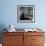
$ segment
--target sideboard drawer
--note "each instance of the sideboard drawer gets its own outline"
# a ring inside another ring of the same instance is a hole
[[[43,44],[44,42],[44,36],[32,36],[32,43],[35,44]]]
[[[39,36],[43,35],[43,37],[45,33],[43,32],[26,32],[25,31],[24,36],[32,36],[30,35],[35,36]]]
[[[23,32],[4,32],[3,35],[8,36],[23,36]]]

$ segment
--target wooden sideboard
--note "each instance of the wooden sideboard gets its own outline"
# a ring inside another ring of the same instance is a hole
[[[44,41],[45,37],[44,38],[45,34],[44,32],[3,32],[3,40],[2,45],[5,46],[44,46],[44,43],[45,39]]]

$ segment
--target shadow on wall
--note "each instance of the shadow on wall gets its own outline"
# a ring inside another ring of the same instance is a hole
[[[3,24],[0,24],[0,43],[2,43],[2,38],[3,34],[1,33],[6,32],[6,28],[5,30],[3,29],[7,27]]]

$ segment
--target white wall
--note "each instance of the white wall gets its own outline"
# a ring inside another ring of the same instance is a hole
[[[4,24],[6,26],[10,24],[12,24],[17,28],[28,28],[31,27],[29,28],[33,27],[33,28],[37,27],[41,27],[46,29],[46,7],[45,3],[46,5],[46,0],[2,0],[0,1],[1,3],[1,9],[0,20],[0,24]],[[35,23],[18,23],[17,20],[17,5],[35,5]]]

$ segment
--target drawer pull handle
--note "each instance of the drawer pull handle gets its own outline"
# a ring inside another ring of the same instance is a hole
[[[11,40],[13,40],[13,38],[8,38]]]
[[[31,40],[35,40],[37,39],[33,39]]]
[[[8,39],[13,40],[11,38]]]

